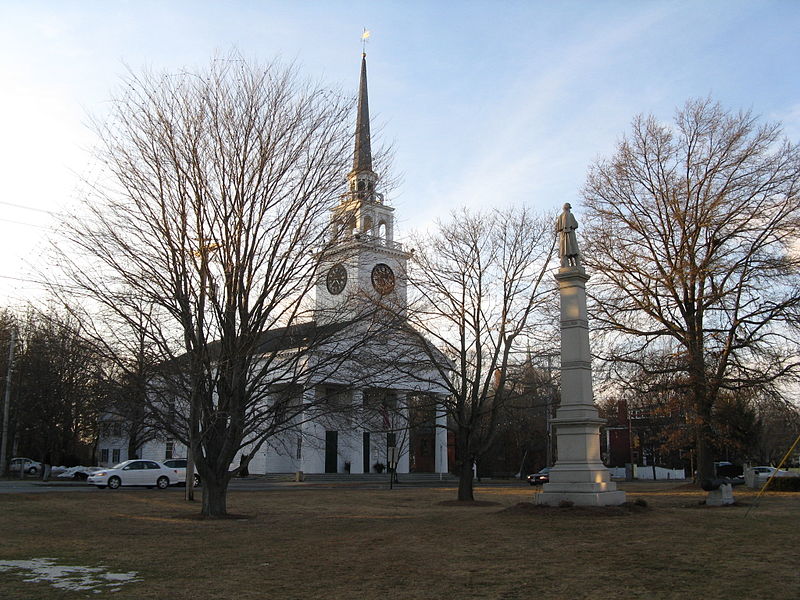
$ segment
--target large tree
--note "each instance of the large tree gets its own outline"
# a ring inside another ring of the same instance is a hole
[[[800,215],[800,148],[783,138],[779,124],[761,123],[750,112],[730,112],[708,99],[687,101],[671,125],[650,116],[637,117],[611,157],[592,165],[583,192],[586,208],[583,218],[585,264],[596,273],[589,291],[593,302],[593,324],[606,335],[603,356],[615,364],[632,364],[646,372],[668,374],[689,398],[700,478],[713,476],[712,440],[715,409],[728,393],[756,387],[777,389],[781,381],[798,374],[798,342],[789,325],[799,306],[798,279],[800,260],[795,244]]]
[[[447,414],[447,427],[455,433],[457,467],[459,474],[458,500],[473,500],[473,465],[492,447],[500,420],[504,418],[510,367],[522,363],[530,349],[548,329],[542,325],[546,304],[555,302],[552,281],[547,275],[554,246],[552,220],[535,215],[523,208],[479,212],[459,211],[427,233],[416,236],[414,261],[409,276],[413,300],[408,309],[408,322],[424,341],[419,345],[426,353],[434,380],[447,386],[438,406]]]
[[[257,65],[235,55],[214,60],[205,71],[131,74],[111,103],[110,116],[97,126],[102,142],[99,153],[103,172],[77,214],[63,225],[64,238],[57,242],[59,261],[72,283],[91,299],[87,309],[113,315],[118,329],[129,328],[128,342],[141,340],[160,368],[149,380],[148,396],[170,433],[191,446],[191,453],[204,483],[202,513],[209,516],[225,515],[230,463],[243,446],[263,443],[264,436],[303,412],[302,402],[294,401],[290,412],[282,402],[265,402],[277,385],[310,385],[306,369],[316,342],[336,329],[314,327],[307,299],[317,280],[318,258],[335,236],[326,237],[329,211],[340,193],[352,142],[349,127],[352,102],[325,88],[301,81],[294,70],[275,64]],[[189,414],[189,422],[171,417]]]

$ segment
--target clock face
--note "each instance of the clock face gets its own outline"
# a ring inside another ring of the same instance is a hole
[[[343,291],[347,282],[347,272],[345,267],[341,264],[336,264],[328,271],[326,282],[327,288],[330,294],[337,295]]]
[[[395,288],[395,276],[391,268],[387,265],[383,263],[379,263],[373,268],[371,276],[372,285],[377,292],[382,295],[390,293]]]

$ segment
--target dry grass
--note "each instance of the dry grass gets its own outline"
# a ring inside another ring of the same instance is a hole
[[[476,498],[499,505],[453,506],[454,488],[371,491],[348,489],[304,489],[231,493],[228,510],[250,516],[248,520],[198,521],[177,492],[131,492],[0,495],[0,560],[51,557],[63,564],[111,567],[114,571],[137,571],[144,581],[125,585],[112,597],[137,599],[394,598],[408,599],[481,598],[648,598],[800,598],[800,576],[797,569],[800,494],[769,494],[748,518],[745,506],[710,508],[698,506],[705,494],[685,486],[629,483],[629,499],[644,498],[650,507],[643,511],[601,511],[520,507],[518,503],[532,501],[529,487],[478,487]],[[25,582],[19,573],[0,573],[0,597],[11,599],[104,597],[93,593],[58,591],[45,584]],[[737,501],[751,504],[755,495],[738,488]]]

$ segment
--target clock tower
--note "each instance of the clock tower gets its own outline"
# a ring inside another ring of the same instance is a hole
[[[394,312],[404,313],[406,304],[406,269],[410,253],[405,252],[400,244],[394,241],[394,209],[385,203],[383,195],[376,190],[379,178],[372,168],[372,162],[367,83],[366,54],[362,53],[353,168],[347,176],[347,190],[341,197],[339,204],[332,209],[330,229],[332,244],[322,258],[320,274],[316,287],[316,303],[315,318],[318,323],[356,319],[382,306]]]

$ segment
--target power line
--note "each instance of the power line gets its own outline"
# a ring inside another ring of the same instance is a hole
[[[5,222],[17,225],[21,225],[26,226],[38,228],[53,231],[57,231],[51,227],[29,223],[0,218],[0,222]]]
[[[65,284],[59,284],[43,281],[5,275],[0,275],[0,279],[6,279],[18,281],[25,283],[29,283],[41,286],[43,289],[52,288],[59,288],[64,290],[77,291],[82,291],[83,288],[76,286]]]
[[[0,204],[26,210],[34,211],[52,215],[56,216],[60,214],[56,212],[44,209],[37,208],[13,203],[4,201],[0,201]]]

